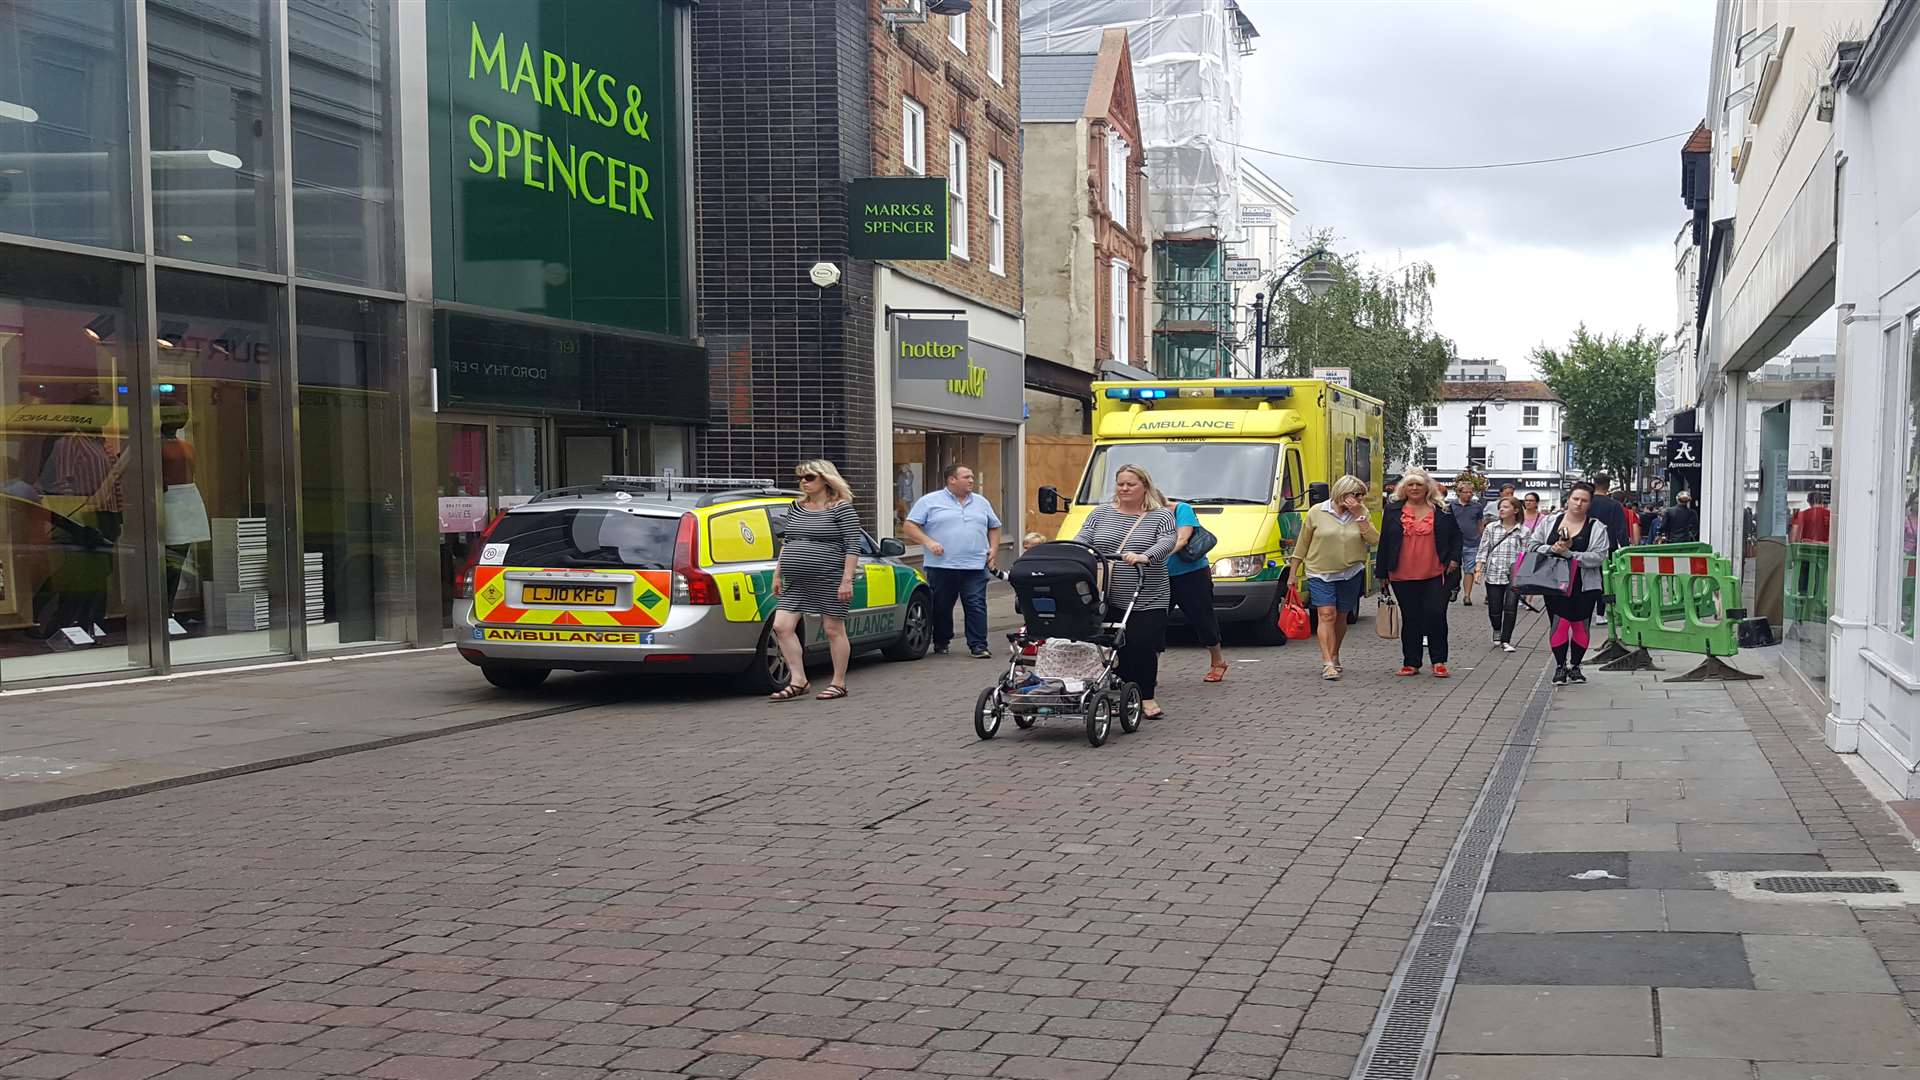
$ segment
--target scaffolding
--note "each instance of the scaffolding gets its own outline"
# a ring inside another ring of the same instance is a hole
[[[1103,30],[1116,25],[1127,29],[1148,174],[1148,215],[1154,238],[1154,361],[1158,375],[1204,377],[1231,374],[1239,324],[1231,284],[1223,279],[1224,246],[1238,239],[1240,59],[1251,51],[1257,32],[1236,0],[1024,0],[1021,17],[1022,51],[1045,53],[1096,53]]]

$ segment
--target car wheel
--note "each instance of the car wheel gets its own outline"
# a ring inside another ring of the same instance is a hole
[[[544,668],[492,665],[483,665],[481,669],[484,678],[493,686],[507,691],[528,691],[538,687],[550,676],[550,669]]]
[[[932,643],[931,616],[930,602],[926,590],[917,590],[911,597],[905,610],[904,623],[899,639],[884,650],[883,655],[892,660],[906,661],[922,659],[930,652]]]
[[[793,675],[780,651],[770,620],[763,627],[754,659],[749,664],[745,673],[746,681],[750,692],[757,694],[769,694],[785,688],[789,685]],[[805,626],[803,622],[797,629],[803,631]]]

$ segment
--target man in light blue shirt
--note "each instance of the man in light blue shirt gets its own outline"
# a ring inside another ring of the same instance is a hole
[[[972,657],[988,659],[986,585],[1001,538],[1002,523],[986,498],[973,493],[975,475],[969,467],[956,463],[945,470],[945,487],[920,497],[909,512],[903,529],[908,539],[924,548],[924,567],[932,592],[932,624],[934,652],[947,653],[953,636],[953,605],[958,598],[964,611],[964,632]]]

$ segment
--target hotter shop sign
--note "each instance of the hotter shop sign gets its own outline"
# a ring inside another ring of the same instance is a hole
[[[891,177],[858,179],[849,182],[849,254],[856,258],[909,260],[946,260],[949,250],[947,182],[945,178]]]
[[[934,380],[944,383],[966,380],[969,376],[968,325],[964,319],[925,319],[895,318],[894,323],[893,348],[897,378],[904,380]]]

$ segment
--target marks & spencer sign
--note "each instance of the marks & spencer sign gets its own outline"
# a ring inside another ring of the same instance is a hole
[[[666,0],[435,0],[428,7],[436,298],[476,305],[679,336],[686,332],[681,201],[685,190],[676,93],[679,66],[677,8]]]
[[[849,254],[857,258],[909,260],[945,260],[949,251],[947,179],[938,177],[889,177],[858,179],[849,182]]]

